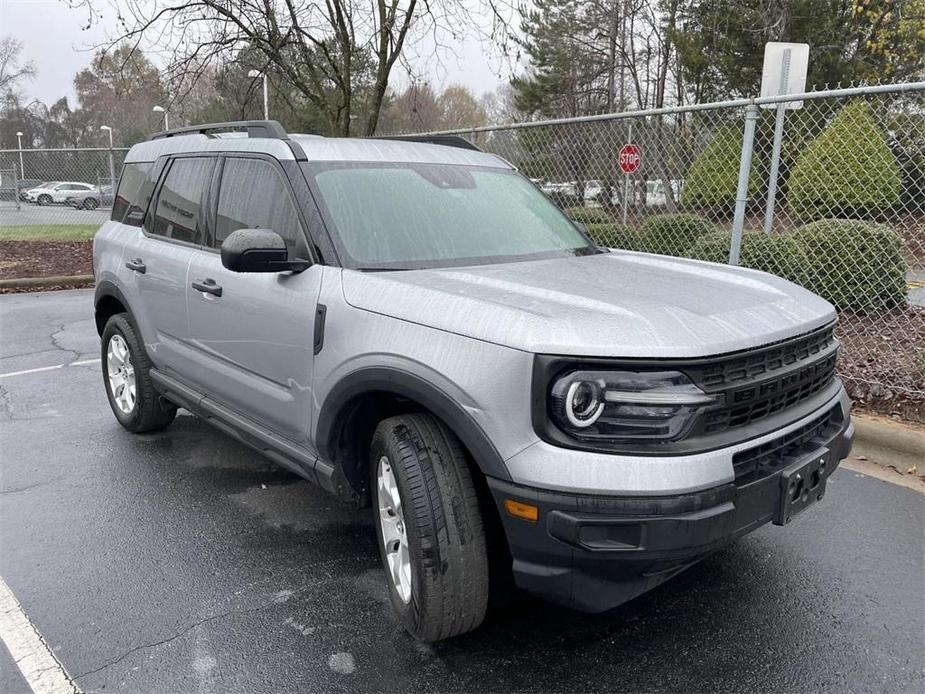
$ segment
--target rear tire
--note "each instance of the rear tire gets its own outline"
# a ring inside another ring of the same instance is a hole
[[[99,202],[95,199],[89,198],[83,202],[83,209],[90,211],[94,210],[99,206]]]
[[[172,422],[176,415],[177,407],[167,402],[157,393],[149,376],[151,363],[127,313],[119,313],[109,318],[103,331],[101,350],[103,380],[110,406],[116,418],[123,427],[135,434],[162,429]]]
[[[426,414],[409,414],[383,420],[377,427],[370,448],[370,488],[381,557],[387,577],[391,602],[403,626],[415,637],[424,641],[438,641],[473,630],[483,622],[489,595],[489,569],[483,521],[465,453],[456,436],[433,417]],[[403,548],[409,563],[410,585],[406,591],[397,585],[393,570],[395,559]],[[390,500],[395,496],[382,492],[383,470],[387,467],[397,488],[397,510]]]

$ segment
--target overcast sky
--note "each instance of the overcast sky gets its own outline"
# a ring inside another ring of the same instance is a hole
[[[107,29],[112,29],[114,22],[112,11],[103,6],[104,17],[101,24],[95,24],[88,30],[83,29],[87,23],[87,12],[71,8],[61,0],[0,0],[0,36],[12,35],[24,43],[24,59],[34,61],[38,71],[36,79],[24,85],[24,91],[30,100],[38,99],[49,105],[62,96],[68,96],[74,106],[73,78],[75,73],[89,65],[92,57],[90,47],[105,40]],[[432,51],[423,46],[420,53],[427,58],[414,59],[414,63],[423,63],[426,69],[420,71],[428,75],[433,86],[438,89],[453,83],[460,83],[468,87],[478,96],[487,91],[493,91],[510,73],[493,53],[474,38],[468,38],[454,49],[459,58],[449,55],[435,57]],[[393,87],[401,89],[408,80],[396,72],[392,81]]]

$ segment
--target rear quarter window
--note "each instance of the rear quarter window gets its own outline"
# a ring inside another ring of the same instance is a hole
[[[129,163],[124,166],[113,203],[111,220],[138,227],[142,226],[144,215],[149,203],[153,190],[153,185],[148,180],[148,175],[154,163]]]

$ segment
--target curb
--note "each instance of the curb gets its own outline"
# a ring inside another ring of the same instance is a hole
[[[92,284],[95,279],[93,275],[76,275],[72,276],[58,276],[34,278],[28,278],[6,279],[0,280],[0,289],[23,288],[40,288],[52,286],[80,284]]]
[[[890,467],[903,474],[914,466],[918,467],[917,476],[925,476],[925,427],[905,424],[882,418],[869,415],[853,414],[852,419],[856,432],[852,455],[855,459],[861,455],[884,467]]]

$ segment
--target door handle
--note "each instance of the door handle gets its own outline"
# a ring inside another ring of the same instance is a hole
[[[191,285],[195,290],[213,295],[217,297],[222,297],[222,287],[216,284],[215,280],[207,277],[205,280],[199,281],[193,281]]]
[[[125,265],[128,269],[138,273],[143,274],[146,272],[146,266],[140,257],[133,260],[126,262]]]

